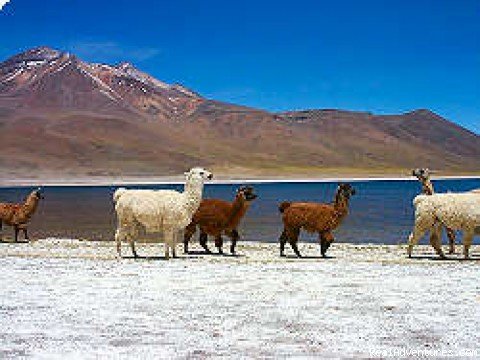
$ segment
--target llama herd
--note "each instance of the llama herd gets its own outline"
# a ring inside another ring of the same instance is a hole
[[[202,168],[193,168],[185,174],[184,192],[169,190],[140,190],[120,188],[114,192],[113,197],[117,219],[117,229],[115,235],[117,254],[121,258],[121,244],[124,240],[129,243],[134,257],[138,256],[135,247],[135,241],[141,234],[156,233],[162,234],[166,259],[177,256],[176,247],[183,237],[184,252],[188,253],[189,241],[198,228],[200,244],[206,252],[210,253],[207,243],[209,235],[214,237],[218,253],[223,254],[223,234],[231,239],[230,253],[235,255],[235,248],[239,237],[238,226],[251,204],[258,197],[252,186],[240,186],[232,202],[216,199],[203,199],[204,182],[213,178],[213,174]],[[463,231],[463,256],[469,258],[469,250],[475,235],[480,235],[480,189],[459,193],[435,193],[428,169],[416,169],[411,172],[422,183],[422,193],[414,198],[415,218],[413,229],[408,239],[407,255],[411,257],[413,248],[426,233],[430,231],[430,243],[441,258],[445,258],[441,245],[441,230],[445,227],[449,240],[449,254],[455,253],[455,231]],[[297,244],[301,230],[318,234],[321,254],[324,258],[328,249],[334,240],[333,231],[339,226],[348,214],[350,198],[355,194],[355,190],[349,183],[339,183],[332,203],[298,202],[281,202],[278,208],[283,222],[283,230],[280,236],[280,256],[285,256],[285,244],[289,243],[297,257],[301,257]],[[24,234],[24,238],[28,241],[27,225],[43,196],[43,191],[39,188],[30,193],[24,203],[0,203],[0,232],[3,224],[13,227],[16,243],[20,229]]]
[[[188,243],[198,226],[200,231],[199,242],[206,252],[210,253],[207,243],[208,235],[213,236],[219,253],[223,253],[223,243],[222,234],[231,237],[230,253],[234,254],[237,241],[239,237],[237,227],[253,200],[257,198],[253,188],[249,186],[240,187],[232,203],[216,199],[202,199],[204,180],[213,178],[211,173],[201,168],[192,168],[186,175],[185,189],[183,193],[171,190],[127,190],[123,188],[118,189],[113,195],[117,216],[118,226],[115,238],[117,242],[117,253],[121,257],[120,246],[122,240],[129,241],[134,257],[137,257],[134,242],[140,231],[163,233],[165,245],[165,259],[169,258],[168,248],[172,248],[172,256],[176,258],[176,245],[180,236],[184,233],[184,252],[188,254]],[[350,184],[339,184],[333,204],[326,204],[307,202],[282,202],[279,207],[284,226],[280,239],[280,255],[284,256],[285,245],[287,240],[297,256],[302,257],[297,246],[300,230],[319,234],[322,256],[326,256],[326,252],[334,238],[332,232],[338,226],[348,213],[349,198],[356,193]]]

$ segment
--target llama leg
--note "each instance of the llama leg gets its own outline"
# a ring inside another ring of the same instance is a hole
[[[431,231],[430,238],[430,243],[434,248],[436,252],[441,258],[445,258],[445,256],[443,252],[441,244],[442,226],[440,223],[436,223]]]
[[[217,247],[218,251],[219,254],[223,254],[223,239],[221,235],[222,234],[220,234],[215,237],[215,246]]]
[[[292,240],[290,240],[290,244],[293,250],[297,257],[302,257],[302,256],[299,251],[298,248],[297,242],[296,242]]]
[[[236,244],[239,238],[239,234],[237,230],[235,229],[234,229],[230,232],[231,242],[230,252],[232,255],[235,254],[235,250]]]
[[[284,229],[279,239],[280,245],[280,256],[284,257],[285,256],[284,252],[285,248],[285,243],[286,245],[287,239],[288,239],[286,234],[286,230]]]
[[[446,228],[447,235],[449,242],[449,254],[454,254],[455,252],[455,238],[456,238],[454,230],[450,228]]]
[[[121,257],[121,248],[122,234],[121,229],[117,229],[115,234],[116,248],[118,257],[122,258]]]
[[[464,252],[464,258],[467,259],[469,258],[469,249],[472,243],[474,234],[474,229],[464,231],[464,236],[463,241],[464,245],[464,249],[463,254]]]
[[[207,245],[208,235],[204,232],[201,229],[200,231],[199,240],[200,244],[205,250],[207,253],[211,253]]]
[[[324,249],[321,251],[322,257],[326,257],[326,253],[331,244],[332,243],[327,241],[325,244]]]
[[[417,219],[416,219],[415,223],[414,228],[409,236],[408,243],[408,247],[407,251],[408,257],[411,257],[413,248],[418,242],[420,240],[427,230],[433,226],[433,222],[427,220]]]
[[[165,259],[168,260],[169,260],[170,256],[170,247],[172,247],[173,249],[175,238],[174,240],[175,232],[172,230],[169,229],[164,231],[165,249]]]
[[[134,237],[138,235],[138,234],[136,225],[130,225],[127,229],[126,235],[125,235],[130,244],[131,250],[134,257],[135,258],[139,257],[138,256],[135,247],[135,242]]]
[[[16,225],[14,228],[15,240],[14,238],[15,242],[18,242],[18,237],[19,229]]]
[[[28,233],[27,232],[27,228],[25,227],[22,229],[24,233],[24,239],[28,241],[29,241]]]
[[[192,236],[195,232],[196,228],[195,224],[190,223],[186,228],[184,234],[184,253],[188,254],[188,244]]]
[[[136,258],[138,257],[135,247],[135,243],[133,238],[131,236],[129,240],[130,244],[131,250],[134,257]]]
[[[170,256],[170,248],[169,244],[165,241],[164,246],[164,258],[167,260],[169,260]]]
[[[327,242],[323,234],[324,233],[319,233],[319,239],[321,247],[321,251],[322,257],[325,257],[325,254],[327,246]]]
[[[289,242],[293,250],[297,257],[302,257],[298,249],[298,239],[300,230],[299,229],[295,229],[295,230],[289,232],[288,237]]]
[[[173,242],[171,245],[172,251],[172,256],[173,258],[177,258],[176,251],[176,247],[178,240],[183,234],[182,235],[181,231],[177,231],[174,233]]]
[[[329,233],[323,233],[319,234],[320,238],[321,246],[321,253],[322,257],[326,257],[326,253],[331,244],[334,240],[333,236],[332,234],[328,232]]]
[[[408,242],[408,246],[407,253],[409,258],[411,258],[412,253],[414,245],[416,245],[422,236],[424,235],[425,231],[416,231],[416,228],[409,236]]]

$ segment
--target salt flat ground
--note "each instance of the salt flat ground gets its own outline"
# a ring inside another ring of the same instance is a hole
[[[458,254],[448,261],[434,260],[429,246],[415,247],[416,257],[407,260],[403,246],[333,244],[328,259],[317,258],[319,250],[316,244],[302,244],[301,251],[312,258],[279,258],[277,244],[241,243],[238,247],[239,256],[202,255],[200,251],[169,261],[162,260],[163,244],[139,244],[136,251],[147,257],[135,260],[131,258],[116,259],[113,243],[48,239],[26,244],[0,244],[0,358],[27,357],[51,359],[60,358],[192,358],[229,357],[263,358],[291,356],[332,358],[359,357],[366,358],[382,356],[370,351],[391,351],[437,349],[452,351],[477,348],[480,341],[480,247],[473,247],[473,260],[460,262]],[[130,255],[129,248],[124,245],[124,255]]]

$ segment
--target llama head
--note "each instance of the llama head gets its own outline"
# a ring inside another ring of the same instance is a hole
[[[348,199],[352,196],[356,194],[356,191],[350,184],[346,183],[340,183],[337,189],[337,195],[341,196],[346,199]]]
[[[425,181],[429,179],[431,172],[428,168],[417,168],[412,170],[412,176],[415,176],[418,180],[423,181]]]
[[[252,201],[258,197],[256,193],[255,195],[254,188],[251,186],[241,186],[241,187],[237,189],[237,196],[241,196],[248,202]]]
[[[36,190],[32,191],[31,195],[33,195],[37,200],[44,199],[43,193],[43,189],[40,187],[39,186]]]
[[[187,181],[195,180],[199,180],[203,181],[209,179],[207,180],[211,180],[213,177],[212,173],[203,168],[197,167],[195,167],[184,173]]]

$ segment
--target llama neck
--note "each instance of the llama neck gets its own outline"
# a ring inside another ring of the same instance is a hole
[[[330,230],[332,230],[339,226],[348,213],[348,209],[349,199],[337,192],[335,196],[335,199],[333,204],[334,210],[333,216],[327,221],[327,225],[326,227]]]
[[[422,186],[422,190],[423,194],[430,195],[434,194],[434,190],[433,185],[430,179],[429,178],[421,180]]]
[[[245,199],[240,196],[236,196],[236,197],[233,203],[232,202],[232,206],[227,222],[227,227],[236,227],[239,221],[244,215],[249,207],[249,203]]]
[[[192,214],[197,210],[199,206],[202,199],[203,193],[203,181],[198,179],[188,179],[185,185],[184,193],[186,197],[186,206],[188,211]]]
[[[337,193],[335,197],[334,207],[336,212],[339,217],[341,217],[345,216],[348,212],[349,199],[342,195],[338,193]]]
[[[34,213],[38,205],[39,200],[36,194],[30,194],[27,198],[25,202],[22,206],[23,211],[24,215],[28,218]]]

